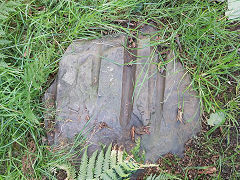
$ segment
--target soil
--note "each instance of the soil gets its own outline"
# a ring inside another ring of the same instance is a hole
[[[66,180],[67,176],[67,175],[66,171],[61,169],[62,170],[57,170],[56,177],[58,180]]]
[[[219,127],[208,137],[213,141],[212,139],[218,139],[223,142],[215,142],[209,146],[209,142],[207,141],[206,134],[210,129],[211,127],[207,125],[203,124],[203,128],[201,132],[197,137],[188,141],[185,145],[186,150],[184,154],[183,158],[179,158],[179,157],[170,153],[167,154],[158,160],[157,162],[160,168],[149,168],[144,171],[137,179],[142,180],[147,176],[151,174],[159,174],[160,172],[164,172],[169,173],[176,176],[180,178],[197,179],[211,179],[216,178],[218,174],[221,174],[221,178],[226,179],[231,179],[234,177],[233,172],[240,172],[240,159],[238,158],[235,159],[235,167],[232,163],[230,159],[224,162],[221,168],[221,172],[219,172],[219,167],[216,166],[219,164],[220,157],[218,156],[227,157],[232,156],[236,152],[237,148],[237,144],[240,139],[240,135],[237,133],[240,132],[240,127],[234,128],[230,128],[230,143],[227,142],[227,137],[223,135],[222,131]],[[240,124],[240,118],[238,122]]]

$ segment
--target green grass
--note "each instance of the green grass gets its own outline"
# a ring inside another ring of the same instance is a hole
[[[137,30],[118,25],[117,20],[135,21],[141,24],[147,23],[151,20],[163,28],[158,31],[159,36],[164,37],[164,41],[157,43],[166,45],[175,50],[176,55],[190,74],[192,78],[192,84],[201,99],[202,109],[204,113],[202,124],[206,124],[206,120],[212,112],[223,110],[227,115],[227,120],[221,127],[221,133],[217,133],[220,127],[211,129],[207,126],[207,132],[203,133],[199,146],[205,149],[203,156],[219,155],[219,159],[213,164],[217,169],[217,177],[225,179],[224,172],[230,170],[229,176],[233,179],[240,176],[236,168],[240,163],[236,156],[240,153],[239,143],[237,139],[239,135],[240,103],[240,82],[239,78],[240,60],[238,49],[240,49],[239,32],[228,30],[234,25],[223,16],[226,9],[226,3],[221,4],[207,1],[187,0],[176,1],[172,0],[165,0],[161,1],[155,0],[92,0],[80,1],[50,0],[36,1],[26,0],[16,4],[6,4],[1,1],[0,22],[0,133],[0,179],[22,179],[29,178],[40,179],[51,176],[51,166],[57,162],[63,162],[72,155],[66,152],[52,153],[47,145],[42,142],[45,132],[43,126],[43,107],[41,99],[44,92],[51,82],[50,75],[56,73],[59,61],[65,50],[72,41],[78,39],[92,39],[101,37],[104,32],[110,32],[129,33]],[[178,33],[183,50],[183,52],[179,53],[175,38]],[[190,153],[194,159],[197,150],[193,149]],[[24,166],[28,167],[29,172],[23,172]],[[4,6],[6,10],[2,11]]]

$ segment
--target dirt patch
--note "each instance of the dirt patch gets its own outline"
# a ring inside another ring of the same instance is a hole
[[[165,172],[176,176],[180,178],[197,179],[210,179],[217,178],[219,173],[223,179],[229,179],[236,178],[239,174],[236,173],[240,171],[240,167],[239,150],[238,143],[240,139],[239,128],[230,128],[230,137],[226,137],[223,132],[220,128],[216,129],[207,139],[205,134],[212,128],[204,124],[203,125],[203,129],[201,133],[194,139],[189,140],[185,145],[186,150],[184,154],[183,158],[179,158],[179,157],[170,153],[165,155],[156,162],[159,164],[159,168],[149,168],[145,170],[142,174],[139,174],[138,178],[139,180],[151,174],[158,174],[161,172]],[[228,143],[228,138],[230,140]]]
[[[56,174],[56,178],[59,180],[66,180],[67,176],[67,174],[65,170],[60,169],[58,170],[57,170]]]
[[[25,153],[25,154],[22,159],[22,170],[25,176],[28,177],[30,178],[28,179],[32,179],[33,176],[34,178],[34,171],[33,166],[34,162],[36,159],[35,155],[36,147],[35,143],[32,139],[31,141],[29,141],[28,145],[28,149]]]

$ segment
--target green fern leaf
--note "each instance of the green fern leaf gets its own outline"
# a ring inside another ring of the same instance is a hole
[[[118,147],[114,146],[112,151],[111,152],[111,168],[115,167],[117,163],[117,148]]]
[[[102,171],[104,158],[104,153],[102,149],[98,156],[97,160],[94,175],[95,173],[95,177],[99,177],[101,175]]]
[[[112,178],[110,177],[105,173],[101,175],[101,179],[106,180],[112,180]],[[115,180],[115,179],[114,178],[114,180]]]
[[[123,151],[120,147],[118,151],[116,146],[115,145],[111,151],[112,144],[107,149],[106,153],[104,154],[105,147],[101,150],[99,154],[97,156],[97,151],[92,154],[88,161],[86,150],[82,158],[80,168],[78,179],[84,180],[89,179],[87,180],[93,179],[97,180],[101,179],[108,180],[126,179],[130,177],[132,173],[141,168],[146,167],[151,167],[154,165],[141,165],[135,162],[133,159],[123,160]]]
[[[117,161],[118,163],[122,163],[123,161],[123,151],[121,146],[118,151]]]
[[[134,165],[130,162],[125,162],[121,163],[121,166],[127,171],[134,171],[140,168],[140,167],[136,165],[137,166],[132,166]]]
[[[146,180],[153,180],[154,179],[156,175],[152,176],[152,174],[149,176],[148,176]]]
[[[125,173],[121,167],[120,165],[119,165],[115,167],[115,170],[119,176],[125,178],[129,176],[129,173]]]
[[[111,153],[112,144],[110,144],[105,154],[104,164],[103,168],[104,170],[108,170],[110,167]]]
[[[96,158],[98,151],[95,151],[92,155],[89,160],[88,166],[86,179],[90,179],[89,180],[93,179],[94,175],[93,173],[94,171],[95,164]]]
[[[88,162],[87,149],[86,149],[81,160],[80,168],[79,173],[78,179],[81,180],[86,179],[86,175],[87,171]]]
[[[130,161],[131,162],[127,162],[127,165],[130,166],[128,167],[132,169],[136,169],[140,168],[137,164]]]
[[[114,180],[119,178],[117,176],[116,174],[116,171],[113,169],[109,169],[106,173],[109,177],[112,177],[110,178]]]

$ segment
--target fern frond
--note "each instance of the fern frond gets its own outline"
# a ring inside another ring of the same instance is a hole
[[[112,144],[110,144],[105,154],[104,164],[103,168],[104,170],[108,170],[110,167],[111,153]]]
[[[98,156],[96,163],[95,172],[94,171],[95,177],[99,177],[101,175],[102,171],[104,158],[104,153],[102,149],[100,153]]]
[[[118,152],[117,161],[118,163],[122,163],[123,161],[123,148],[124,147],[120,146]]]
[[[169,180],[169,178],[161,174],[158,176],[154,175],[153,177],[152,174],[148,177],[147,178],[146,180]]]
[[[111,168],[115,167],[117,163],[117,148],[116,144],[113,148],[113,150],[111,152]]]
[[[113,179],[106,174],[102,174],[101,177],[101,179],[107,180],[111,180]]]
[[[114,169],[108,169],[110,170],[106,171],[106,173],[102,174],[101,178],[105,177],[105,174],[109,175],[107,176],[114,180],[117,179],[118,179],[118,177]]]
[[[116,145],[112,149],[112,145],[110,145],[107,149],[105,154],[104,155],[105,150],[105,146],[97,156],[97,151],[95,151],[89,159],[89,161],[88,162],[86,157],[87,155],[86,150],[83,156],[81,161],[80,170],[78,178],[80,180],[93,179],[97,180],[101,179],[108,180],[126,179],[130,177],[132,173],[144,167],[148,167],[157,166],[155,165],[142,165],[137,163],[131,158],[123,159],[123,149],[121,146],[118,150]]]
[[[129,163],[127,160],[127,165],[128,165],[130,169],[140,169],[140,165],[139,167],[137,163],[136,165],[136,163],[131,161]]]
[[[157,175],[152,176],[152,174],[145,179],[147,180],[153,180],[156,176]]]
[[[140,167],[140,166],[135,163],[129,162],[128,161],[126,162],[121,163],[121,167],[122,165],[123,167],[126,171],[135,171],[141,168]]]
[[[115,168],[115,170],[119,176],[125,178],[129,176],[129,173],[125,173],[124,170],[123,170],[121,165],[117,165]]]
[[[89,180],[93,179],[94,173],[93,175],[94,171],[94,170],[96,158],[98,151],[95,151],[92,155],[89,160],[88,166],[86,179],[90,179]]]
[[[86,179],[87,171],[88,162],[87,149],[84,151],[84,153],[82,157],[80,167],[78,179],[81,180]]]

